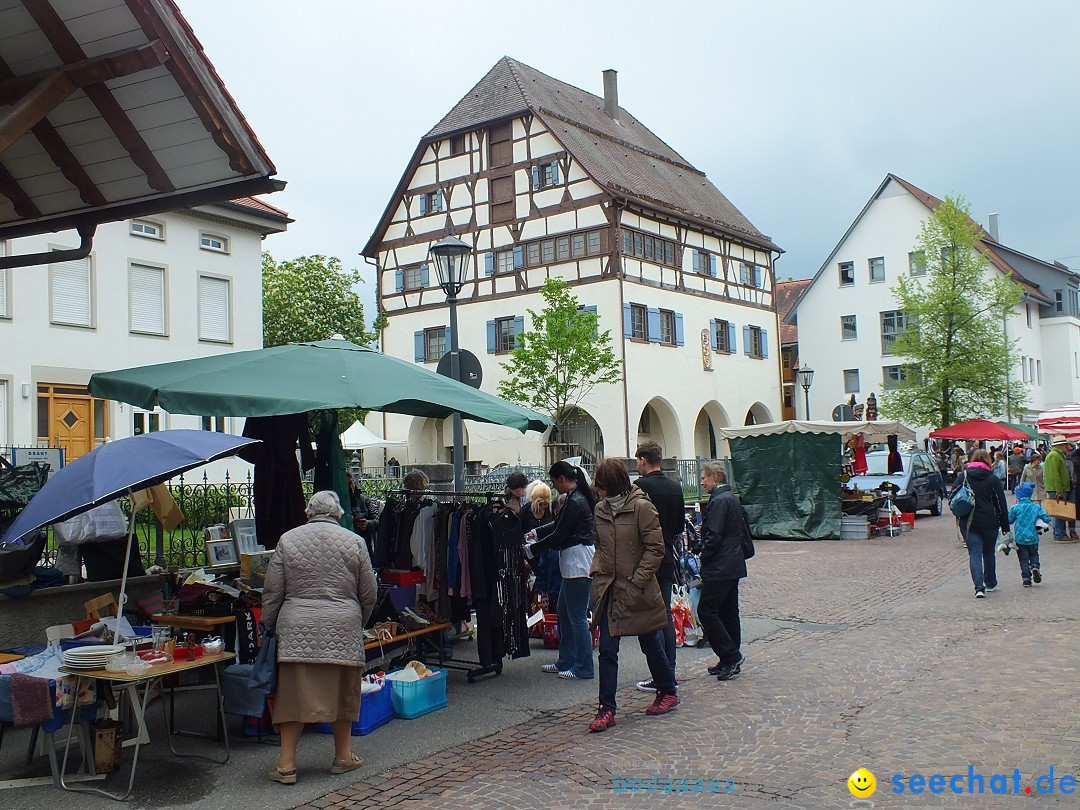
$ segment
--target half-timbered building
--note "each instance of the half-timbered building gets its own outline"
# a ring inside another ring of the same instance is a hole
[[[549,275],[565,277],[582,305],[597,312],[601,331],[611,330],[616,355],[625,362],[623,383],[597,387],[557,437],[522,436],[498,427],[467,422],[466,459],[485,462],[546,462],[551,455],[630,456],[639,440],[654,437],[671,457],[717,456],[717,427],[776,419],[780,413],[779,332],[773,296],[773,261],[780,251],[695,167],[618,104],[615,71],[605,71],[603,98],[573,87],[510,58],[502,58],[419,143],[363,254],[377,263],[378,305],[389,321],[381,336],[382,351],[434,366],[449,348],[447,303],[428,261],[428,247],[451,232],[474,247],[470,283],[459,298],[459,345],[481,359],[484,390],[494,392],[518,333],[530,328],[527,309],[543,309],[539,289]],[[431,419],[377,414],[368,424],[387,437],[409,439],[412,460],[450,460],[451,427]],[[558,445],[545,455],[543,441]]]

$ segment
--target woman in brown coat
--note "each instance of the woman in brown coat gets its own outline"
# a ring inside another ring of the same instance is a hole
[[[336,750],[330,773],[344,773],[360,767],[364,761],[351,752],[351,725],[358,720],[364,660],[363,628],[373,609],[378,589],[364,539],[338,525],[343,511],[335,491],[316,492],[306,507],[308,522],[283,534],[270,561],[263,594],[262,623],[277,635],[278,680],[272,721],[281,727],[278,765],[268,773],[271,780],[285,784],[296,783],[296,747],[306,723],[329,722],[332,727]]]
[[[597,714],[589,727],[590,731],[601,732],[615,724],[619,643],[622,636],[636,635],[657,689],[654,702],[645,712],[650,715],[663,714],[674,708],[679,701],[670,665],[666,658],[660,633],[667,625],[666,607],[656,576],[666,551],[657,511],[647,496],[637,487],[631,485],[624,463],[617,459],[604,459],[596,469],[594,483],[599,499],[595,509],[596,537],[595,554],[591,568],[593,616],[600,629],[599,646],[599,705]]]

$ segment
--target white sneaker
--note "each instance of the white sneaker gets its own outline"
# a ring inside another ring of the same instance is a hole
[[[655,692],[656,690],[653,680],[649,679],[651,680],[640,681],[636,683],[636,688],[641,691],[646,692]]]
[[[991,587],[986,588],[986,592],[991,592],[996,591],[997,587],[996,585]]]
[[[981,590],[977,590],[975,593],[975,598],[980,598],[980,599],[985,597],[985,593]]]
[[[560,670],[556,664],[550,663],[541,666],[541,671],[545,673],[556,674],[560,672]]]

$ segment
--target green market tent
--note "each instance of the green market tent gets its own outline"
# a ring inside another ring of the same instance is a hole
[[[322,409],[353,407],[425,417],[444,418],[459,411],[465,419],[507,426],[522,431],[544,431],[551,423],[547,417],[438,374],[423,367],[346,341],[335,339],[226,354],[94,374],[88,386],[94,396],[125,402],[148,410],[158,406],[167,412],[208,416],[276,416]]]
[[[915,432],[897,421],[847,422],[789,421],[720,430],[729,443],[735,482],[754,536],[793,539],[827,539],[840,537],[841,501],[842,443],[846,439],[861,432],[868,442],[883,442],[891,434],[903,441],[915,440]]]
[[[1027,433],[1031,440],[1035,440],[1040,439],[1045,440],[1049,440],[1049,434],[1043,433],[1039,433],[1035,426],[1019,423],[1015,423],[1003,421],[998,421],[997,424],[1005,426]]]

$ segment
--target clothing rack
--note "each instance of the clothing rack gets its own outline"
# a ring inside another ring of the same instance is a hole
[[[480,492],[470,491],[411,490],[401,489],[387,489],[385,493],[387,496],[394,495],[407,497],[411,496],[432,497],[439,501],[440,497],[482,499],[489,503],[503,500],[504,494],[493,491],[484,491]]]

